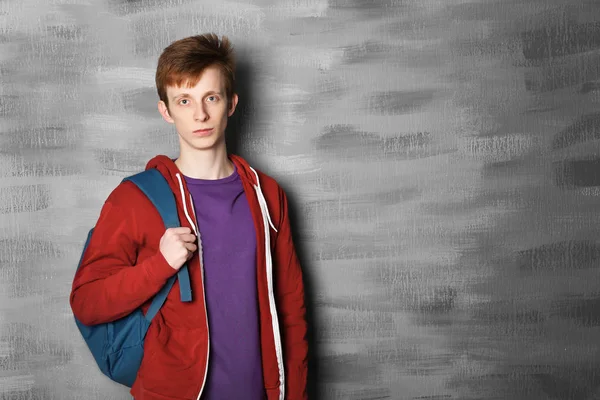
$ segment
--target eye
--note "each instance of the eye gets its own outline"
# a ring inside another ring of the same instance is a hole
[[[218,99],[218,97],[214,95],[210,95],[212,96],[208,96],[207,99],[210,102],[216,102]]]
[[[184,105],[188,104],[187,103],[188,102],[190,101],[187,99],[182,99],[181,101],[180,99],[180,104]],[[184,103],[185,101],[186,103]]]

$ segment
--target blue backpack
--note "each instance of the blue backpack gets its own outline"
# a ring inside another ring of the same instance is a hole
[[[101,371],[112,380],[129,387],[133,385],[143,358],[145,336],[152,320],[162,306],[176,279],[179,279],[181,301],[187,302],[191,301],[191,291],[187,263],[176,274],[172,276],[155,296],[146,314],[139,308],[130,314],[118,320],[112,322],[90,326],[83,325],[75,316],[76,324]],[[174,196],[166,180],[157,169],[149,169],[135,175],[125,178],[123,182],[130,181],[137,185],[152,202],[162,217],[165,228],[180,227]],[[94,229],[93,227],[89,232],[78,264],[79,268]]]

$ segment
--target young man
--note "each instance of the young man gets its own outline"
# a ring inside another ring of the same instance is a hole
[[[70,302],[74,314],[83,324],[92,325],[116,320],[141,307],[145,313],[154,295],[187,261],[193,296],[192,302],[181,302],[177,280],[160,311],[152,321],[144,342],[144,357],[131,393],[136,400],[214,399],[306,399],[307,349],[304,292],[301,270],[291,237],[286,195],[274,179],[252,168],[240,156],[228,155],[224,136],[228,118],[234,113],[238,100],[234,90],[234,64],[232,48],[227,38],[208,34],[178,40],[166,48],[159,59],[155,78],[159,97],[158,109],[164,119],[174,125],[179,137],[180,153],[176,160],[160,155],[149,161],[146,168],[157,168],[168,181],[176,199],[181,227],[166,230],[158,213],[142,192],[130,182],[121,183],[106,200],[72,287]]]

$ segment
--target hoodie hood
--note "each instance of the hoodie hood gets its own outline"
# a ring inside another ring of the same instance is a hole
[[[176,203],[178,204],[179,216],[182,226],[185,226],[184,220],[188,221],[191,228],[197,236],[198,235],[195,214],[193,211],[193,203],[184,179],[183,175],[172,159],[165,155],[157,155],[147,162],[145,170],[156,168],[166,179],[176,199]]]
[[[176,198],[178,203],[183,205],[183,210],[186,218],[197,235],[195,212],[190,213],[187,208],[191,206],[193,212],[193,201],[182,173],[172,159],[165,155],[158,155],[149,160],[146,165],[146,169],[155,168],[166,178]],[[271,219],[265,198],[260,184],[259,175],[257,171],[249,165],[245,159],[236,155],[231,154],[227,157],[234,163],[243,182],[250,183],[255,190],[263,216],[266,217],[266,221],[274,231],[277,231]],[[188,196],[184,196],[187,192]]]
[[[155,167],[167,180],[176,199],[178,204],[182,206],[182,210],[185,215],[180,215],[180,219],[184,218],[188,220],[193,230],[196,231],[196,223],[195,212],[190,208],[193,208],[193,202],[186,183],[183,174],[172,159],[165,155],[157,155],[148,161],[145,168],[147,170]],[[258,176],[255,172],[243,158],[235,155],[230,155],[229,159],[236,165],[238,173],[243,181],[250,182],[254,188],[258,183]]]
[[[157,155],[148,161],[145,168],[147,170],[153,168],[158,169],[169,182],[173,181],[177,181],[176,174],[181,173],[176,165],[172,159],[165,155]]]

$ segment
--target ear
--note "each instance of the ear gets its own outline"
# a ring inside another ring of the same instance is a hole
[[[229,103],[228,117],[231,117],[233,114],[235,110],[238,103],[238,95],[235,93],[234,93]]]
[[[169,123],[174,123],[174,121],[171,117],[167,106],[164,101],[162,101],[162,100],[158,102],[158,110],[159,112],[162,116],[165,121]]]

